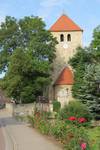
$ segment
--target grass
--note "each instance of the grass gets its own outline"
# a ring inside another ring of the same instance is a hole
[[[91,148],[91,150],[100,150],[100,127],[96,127],[94,128],[88,129],[88,131],[87,131],[89,136]]]

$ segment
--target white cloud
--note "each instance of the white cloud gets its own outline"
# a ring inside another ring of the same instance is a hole
[[[5,16],[1,11],[0,14],[0,25],[2,21],[3,22],[5,20]]]
[[[5,20],[5,16],[1,16],[0,14],[0,23],[4,21]]]
[[[0,25],[2,21],[3,22],[5,19],[5,17],[7,13],[7,8],[5,4],[5,8],[1,3],[0,8]]]
[[[66,4],[71,4],[69,3],[73,1],[71,0],[42,0],[40,3],[40,9],[38,11],[38,15],[42,17],[43,18],[47,18],[50,14],[52,11],[54,7],[58,7],[62,9],[63,11],[63,9]]]
[[[41,0],[43,1],[39,4],[43,7],[50,7],[59,6],[65,3],[66,2],[70,1],[68,0]]]

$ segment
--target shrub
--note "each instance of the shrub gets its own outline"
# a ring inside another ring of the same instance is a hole
[[[67,130],[66,125],[63,121],[57,120],[56,121],[51,127],[51,130],[50,131],[53,136],[57,139],[62,140],[60,141],[64,141],[66,137],[66,132]]]
[[[86,148],[88,148],[85,150],[90,150],[89,148],[88,137],[86,133],[88,132],[84,129],[86,128],[81,127],[79,128],[76,126],[71,124],[69,125],[64,122],[65,121],[57,120],[54,125],[51,126],[51,128],[50,132],[54,137],[62,142],[65,146],[64,145],[65,150],[81,150],[81,146],[86,144]]]
[[[39,129],[42,134],[48,135],[50,130],[50,123],[47,121],[43,119],[41,119],[39,123],[38,129]]]
[[[47,119],[51,116],[51,112],[43,111],[41,113],[41,117],[45,119]]]
[[[89,111],[86,106],[78,101],[71,101],[69,104],[64,106],[59,113],[59,118],[62,119],[66,119],[73,116],[77,118],[84,118],[88,121],[92,120],[91,119],[91,115]]]
[[[74,126],[71,126],[70,130],[68,130],[66,139],[66,143],[64,147],[65,150],[73,150],[71,149],[76,150],[83,150],[82,148],[84,147],[84,150],[91,150],[90,149],[88,141],[88,137],[86,133],[86,130],[85,129],[81,127],[82,128],[78,128]]]
[[[65,119],[66,124],[72,124],[77,126],[78,127],[85,126],[83,127],[88,127],[92,124],[90,122],[85,119],[87,118],[81,117],[82,118],[77,118],[73,116],[72,116],[67,119]]]
[[[52,114],[50,112],[46,112],[42,111],[44,112],[36,111],[35,110],[34,117],[34,127],[38,129],[39,129],[42,134],[49,134],[50,126],[50,124],[48,120],[47,120],[49,115]]]
[[[55,100],[53,102],[53,111],[55,112],[59,112],[59,111],[61,107],[61,103],[59,101]]]
[[[29,120],[32,125],[33,122],[34,127],[36,127],[42,134],[51,135],[55,137],[55,138],[65,145],[65,147],[64,145],[65,150],[79,150],[83,149],[80,147],[86,147],[86,150],[90,150],[88,142],[87,130],[83,127],[77,128],[79,127],[75,125],[77,124],[71,123],[73,124],[68,124],[68,121],[67,124],[65,120],[61,120],[57,119],[53,122],[51,122],[46,118],[48,117],[44,117],[46,113],[47,116],[47,113],[43,112],[39,113],[41,112],[35,112],[34,117],[32,116],[28,116]],[[76,121],[80,123],[80,122],[82,123],[86,121],[84,118],[79,118],[79,121],[76,117],[72,116],[67,119],[69,122],[73,122]]]

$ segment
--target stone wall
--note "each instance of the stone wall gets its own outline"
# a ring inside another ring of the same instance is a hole
[[[75,31],[71,32],[52,32],[53,36],[57,38],[58,43],[56,47],[56,58],[53,64],[53,70],[52,77],[54,82],[57,78],[60,72],[62,71],[64,67],[68,65],[68,63],[69,59],[73,57],[74,55],[75,53],[76,55],[76,48],[80,46],[82,47],[82,31]],[[64,42],[61,42],[60,39],[60,35],[63,34],[64,36]],[[70,34],[71,36],[71,41],[67,41],[67,35]],[[64,48],[63,45],[66,44],[68,45],[68,48]]]
[[[53,111],[53,107],[52,103],[44,103],[46,104],[40,103],[36,103],[35,106],[36,109],[40,111],[52,112]]]
[[[27,114],[31,115],[34,111],[34,104],[33,103],[31,104],[20,104],[22,105],[19,104],[15,105],[17,104],[10,103],[6,103],[6,110],[14,116],[19,115],[29,115]]]
[[[66,104],[70,103],[68,102],[72,100],[73,100],[72,95],[72,85],[56,85],[55,88],[55,99],[59,101],[60,102],[62,107]]]
[[[28,104],[20,104],[22,105],[19,104],[15,105],[17,104],[10,103],[6,103],[6,110],[13,116],[23,116],[32,115],[34,113],[35,109],[39,110],[40,111],[52,111],[53,110],[52,106],[53,105],[49,103],[49,104],[36,103],[32,104],[34,103]]]
[[[54,100],[57,96],[56,94],[58,89],[59,92],[59,88],[62,88],[58,86],[58,88],[57,86],[55,90],[54,88],[54,84],[55,82],[58,78],[63,69],[67,66],[71,68],[69,69],[72,69],[71,66],[69,66],[68,62],[70,58],[72,58],[76,53],[76,51],[77,47],[81,46],[82,48],[82,36],[83,32],[81,31],[73,31],[69,32],[52,32],[52,35],[57,38],[58,43],[56,47],[56,58],[53,63],[52,79],[52,81],[49,91],[49,98],[50,100]],[[64,36],[64,40],[62,43],[60,40],[60,35],[63,34]],[[67,35],[70,34],[71,36],[71,41],[67,41]],[[72,99],[71,95],[72,97],[72,93],[69,97],[69,100],[67,98],[67,101],[71,100]],[[66,43],[68,46],[67,48],[63,47]],[[71,94],[71,87],[73,87],[69,85],[70,86],[69,90]],[[66,85],[65,85],[66,87],[68,86]],[[63,103],[65,102],[60,102]],[[64,99],[63,101],[65,101]]]
[[[34,104],[32,103],[30,104],[23,104],[19,105],[21,104],[14,105],[14,115],[32,115],[30,114],[34,113]]]
[[[9,113],[13,115],[14,111],[14,104],[12,103],[6,103],[6,109]]]

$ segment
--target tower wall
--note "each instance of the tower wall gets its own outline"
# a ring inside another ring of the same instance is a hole
[[[49,99],[52,100],[56,99],[61,102],[61,106],[64,106],[65,102],[67,105],[69,101],[73,100],[72,95],[72,86],[74,82],[74,80],[71,82],[70,83],[68,79],[73,79],[72,68],[68,63],[70,59],[71,58],[75,55],[77,51],[75,50],[79,47],[82,47],[82,36],[83,30],[75,23],[66,15],[62,15],[51,27],[50,30],[52,34],[55,38],[57,38],[58,43],[56,46],[56,51],[55,53],[56,57],[53,63],[52,80],[52,82],[49,89]],[[71,72],[71,74],[69,75],[67,71]],[[57,82],[58,81],[60,82]]]
[[[53,36],[57,38],[58,43],[56,47],[56,59],[54,61],[53,65],[53,69],[52,78],[54,83],[57,78],[62,69],[67,65],[68,65],[68,63],[69,59],[73,57],[74,55],[75,53],[76,55],[76,48],[80,46],[82,47],[82,31],[73,31],[69,32],[52,32]],[[60,40],[60,35],[63,34],[64,36],[64,40],[62,43]],[[71,36],[71,41],[67,41],[67,35],[70,34]],[[65,43],[66,44],[68,45],[68,48],[65,48],[63,47]]]

